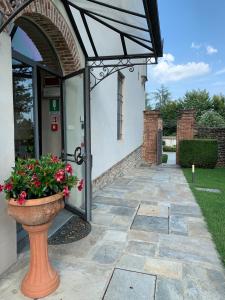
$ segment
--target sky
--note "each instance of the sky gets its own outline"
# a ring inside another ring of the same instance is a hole
[[[174,100],[183,97],[187,90],[198,89],[206,89],[211,95],[216,94],[225,93],[225,0],[158,0],[159,13],[161,30],[161,35],[164,40],[164,55],[156,66],[148,66],[148,80],[146,89],[148,93],[151,93],[161,86],[162,84],[168,88],[171,93]]]

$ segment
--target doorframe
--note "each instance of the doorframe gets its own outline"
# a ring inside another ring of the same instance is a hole
[[[63,114],[63,120],[64,124],[63,129],[64,142],[66,138],[66,130],[65,126],[66,120],[65,97],[65,91],[64,84],[65,80],[78,76],[83,73],[83,95],[84,117],[84,129],[85,159],[84,163],[85,173],[85,201],[84,212],[77,208],[66,204],[66,208],[72,212],[77,214],[84,218],[87,221],[91,221],[92,215],[91,217],[92,197],[92,165],[91,142],[91,118],[90,95],[90,69],[87,63],[86,63],[84,68],[71,74],[62,78],[62,87],[63,94],[62,92]],[[64,143],[64,148],[66,146]]]

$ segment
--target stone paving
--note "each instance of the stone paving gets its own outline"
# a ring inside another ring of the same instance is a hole
[[[225,277],[223,269],[199,208],[180,169],[176,167],[150,167],[143,166],[130,171],[128,175],[118,179],[94,195],[94,205],[92,227],[92,232],[84,239],[71,244],[56,246],[50,246],[50,257],[61,276],[61,285],[54,294],[45,298],[47,300],[104,300],[178,300],[182,299],[199,300],[225,300]],[[13,267],[0,278],[0,298],[5,300],[26,299],[19,291],[19,282],[27,269],[28,253],[24,253]]]

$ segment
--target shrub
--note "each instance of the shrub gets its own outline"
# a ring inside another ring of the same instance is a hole
[[[206,127],[210,127],[217,128],[225,127],[225,121],[222,116],[218,113],[214,111],[207,111],[201,116],[198,122],[198,125]]]
[[[176,152],[176,146],[163,146],[163,151],[166,152]]]
[[[184,167],[191,167],[192,164],[196,165],[196,167],[207,168],[214,168],[216,165],[217,161],[218,149],[218,145],[216,140],[204,139],[195,139],[193,140],[184,140],[180,141],[179,152],[179,161],[181,166]]]
[[[162,157],[162,163],[167,163],[168,159],[168,155],[167,154],[163,154]]]

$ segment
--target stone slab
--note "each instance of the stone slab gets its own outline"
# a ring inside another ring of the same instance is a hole
[[[196,205],[187,205],[171,204],[170,211],[170,215],[179,215],[188,216],[195,217],[193,216],[199,217],[201,216],[201,212],[200,208]]]
[[[188,235],[188,228],[187,221],[184,217],[180,216],[176,216],[172,215],[174,216],[170,216],[169,221],[169,232],[173,234],[184,235]]]
[[[150,257],[155,256],[156,249],[156,245],[154,244],[143,242],[133,241],[129,241],[127,247],[125,251],[129,253],[143,256],[147,256]]]
[[[129,200],[129,201],[119,198],[109,197],[105,196],[97,196],[93,199],[93,203],[98,203],[107,205],[118,206],[129,207],[134,208],[138,207],[139,203],[139,201],[134,199]]]
[[[182,279],[182,265],[180,262],[176,262],[169,260],[160,259],[156,258],[147,258],[144,267],[144,271],[153,275],[158,275],[173,279]]]
[[[100,243],[100,245],[97,244],[93,254],[91,256],[93,261],[97,262],[101,264],[111,264],[115,263],[117,259],[121,256],[124,246],[125,246],[124,243],[106,241],[105,243]]]
[[[156,277],[146,274],[140,273],[124,270],[119,269],[115,269],[106,292],[103,298],[105,300],[116,300],[120,299],[127,300],[153,300],[155,291],[155,283]]]
[[[221,190],[220,189],[216,189],[206,188],[195,187],[196,190],[199,191],[205,192],[214,193],[220,194],[221,192]]]
[[[129,270],[134,271],[143,272],[144,268],[145,261],[145,257],[141,256],[139,256],[131,254],[124,254],[122,256],[117,264],[117,267],[120,268]]]
[[[156,294],[155,300],[183,300],[183,284],[181,280],[170,279],[161,277],[157,277],[156,288]]]
[[[167,233],[168,235],[168,220],[167,218],[157,217],[153,217],[143,216],[137,215],[134,220],[133,225],[132,223],[131,229],[138,230],[140,230],[152,232]]]
[[[159,240],[159,234],[155,232],[149,232],[137,230],[130,230],[128,233],[128,240],[134,240],[148,242],[153,243],[157,243]]]
[[[168,216],[168,207],[159,205],[156,206],[156,205],[141,204],[137,213],[138,215],[151,216],[162,217],[167,218]]]
[[[136,211],[134,208],[125,207],[119,206],[115,207],[112,207],[110,211],[111,214],[113,214],[121,216],[126,216],[130,217],[134,215]]]
[[[194,299],[202,300],[209,299],[216,300],[225,300],[225,280],[224,273],[214,270],[209,270],[204,268],[191,266],[185,265],[183,269],[184,270],[183,274],[184,292],[184,300],[196,300]]]

